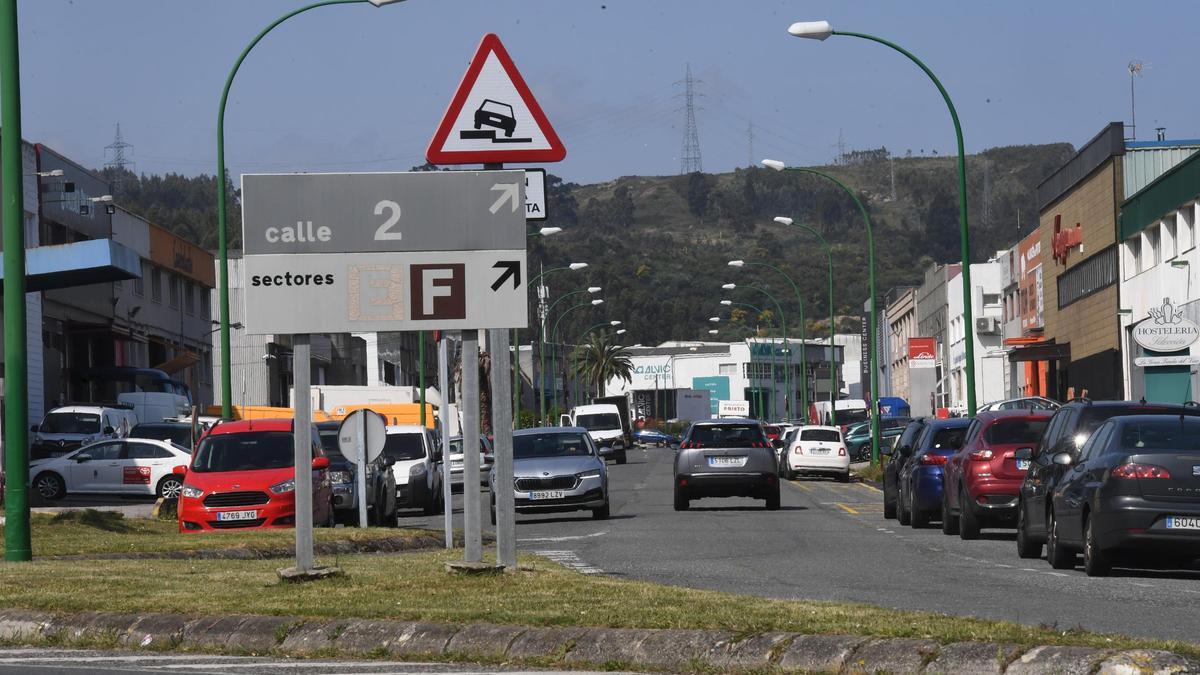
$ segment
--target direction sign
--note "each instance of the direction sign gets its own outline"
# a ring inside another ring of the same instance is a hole
[[[243,321],[247,334],[283,334],[510,328],[527,327],[526,251],[509,250],[247,255],[243,259],[245,314]]]
[[[544,220],[547,216],[545,190],[545,171],[541,169],[525,169],[525,220]]]
[[[249,174],[242,177],[244,255],[304,253],[346,253],[364,251],[487,250],[523,249],[526,245],[525,209],[522,198],[525,171],[484,171],[311,174]]]
[[[338,444],[340,452],[352,463],[359,465],[359,442],[366,451],[368,463],[375,461],[382,452],[386,439],[386,425],[382,416],[372,411],[364,409],[359,409],[351,413],[344,418],[339,428],[338,435]],[[365,426],[365,437],[362,435]],[[365,425],[362,419],[365,415]]]
[[[483,38],[426,151],[427,160],[435,164],[459,164],[562,161],[566,154],[565,149],[507,52],[496,35],[487,33]]]

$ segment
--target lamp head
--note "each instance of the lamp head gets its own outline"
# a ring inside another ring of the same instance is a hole
[[[711,322],[715,323],[720,321],[720,317],[714,316],[707,319]]]
[[[543,227],[539,229],[538,233],[543,236],[549,236],[563,232],[561,227]]]
[[[595,299],[591,301],[592,306],[597,306],[604,303],[604,299]]]
[[[722,300],[721,299],[720,304],[726,306],[730,306],[733,304],[731,300]]]
[[[593,287],[589,287],[587,288],[587,292],[591,294],[594,294],[601,291],[603,287],[594,286]]]
[[[780,216],[774,218],[773,221],[784,225],[790,226],[795,222],[792,218]]]
[[[370,3],[376,7],[381,7],[385,5],[397,3],[404,1],[402,0],[369,0]]]
[[[711,335],[717,335],[719,332],[720,331],[716,329],[712,329],[707,332]]]
[[[616,331],[617,336],[618,335],[624,334],[627,332],[626,329],[620,329]]]
[[[622,321],[618,320],[614,320],[610,321],[610,326],[617,326],[622,324]]]
[[[732,290],[737,288],[737,285],[734,283],[727,283],[722,286],[722,289],[728,290]]]
[[[729,267],[742,268],[746,263],[742,260],[732,260],[727,263]]]
[[[588,267],[588,263],[584,262],[569,263],[569,270],[576,271]]]
[[[793,36],[819,40],[823,41],[833,34],[833,30],[829,22],[824,20],[820,21],[794,22],[788,29],[788,33]]]
[[[765,167],[778,171],[783,171],[786,167],[785,163],[781,161],[777,160],[769,159],[761,160],[761,164]]]

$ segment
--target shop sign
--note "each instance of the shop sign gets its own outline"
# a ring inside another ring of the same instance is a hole
[[[1062,265],[1066,265],[1069,252],[1074,248],[1082,246],[1082,228],[1080,223],[1076,224],[1074,228],[1063,229],[1061,223],[1061,215],[1055,215],[1054,226],[1054,232],[1052,238],[1052,252],[1054,259]]]
[[[1187,349],[1200,338],[1200,326],[1184,317],[1183,310],[1178,308],[1170,302],[1169,298],[1165,298],[1161,307],[1151,308],[1148,312],[1151,317],[1137,324],[1132,331],[1134,340],[1145,349],[1160,352],[1171,352]]]
[[[1187,366],[1200,365],[1200,357],[1185,355],[1178,356],[1165,356],[1143,357],[1135,358],[1134,362],[1136,366],[1141,367],[1178,366]]]
[[[936,363],[936,338],[930,337],[916,337],[908,339],[908,357],[910,369],[934,368]]]

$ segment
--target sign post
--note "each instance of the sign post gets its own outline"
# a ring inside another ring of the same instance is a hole
[[[295,527],[296,570],[303,575],[313,570],[313,528],[312,509],[313,505],[312,484],[312,436],[310,430],[312,422],[311,405],[311,393],[310,336],[306,334],[293,335],[293,367],[294,389],[293,412]]]
[[[379,457],[386,442],[386,424],[379,415],[367,409],[360,409],[352,412],[342,421],[338,431],[338,446],[343,455],[356,466],[357,499],[359,514],[359,526],[363,528],[367,527],[366,477],[369,465]]]
[[[447,403],[449,399],[448,356],[448,335],[444,331],[439,334],[438,345],[438,376],[441,389],[440,426],[441,436],[440,440],[443,460],[442,467],[442,477],[445,545],[447,549],[452,549],[454,544],[453,531],[453,513],[451,475],[449,463],[450,445],[450,425],[446,419],[449,412]],[[464,444],[464,454],[466,448]]]

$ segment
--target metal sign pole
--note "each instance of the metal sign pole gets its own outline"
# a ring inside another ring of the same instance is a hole
[[[494,484],[499,487],[495,494],[497,561],[501,567],[516,568],[516,552],[514,504],[513,430],[507,421],[511,419],[510,376],[508,361],[510,357],[509,344],[509,332],[503,329],[493,329],[489,333],[493,366],[492,370],[494,453]]]
[[[449,339],[447,333],[443,331],[438,342],[438,380],[441,391],[440,418],[442,457],[444,516],[444,524],[445,544],[447,549],[453,549],[453,524],[452,491],[449,461],[449,454],[450,424],[447,418],[450,413],[449,407],[448,348]],[[466,447],[464,443],[464,457]]]
[[[366,528],[367,524],[366,475],[368,469],[367,450],[367,415],[372,413],[364,409],[360,413],[358,422],[359,433],[356,445],[356,450],[358,459],[356,468],[358,501],[359,523],[359,528]],[[383,509],[382,503],[376,508]]]
[[[306,334],[293,335],[294,417],[293,427],[294,447],[295,542],[297,570],[302,573],[311,571],[313,567],[312,469],[313,451],[311,428],[310,353],[310,336]]]
[[[464,477],[464,533],[465,543],[464,560],[468,563],[482,563],[481,521],[480,514],[480,491],[469,487],[473,485],[479,485],[479,456],[477,451],[480,446],[479,339],[477,330],[464,330],[462,334],[462,355],[461,360],[463,391],[463,419]]]

